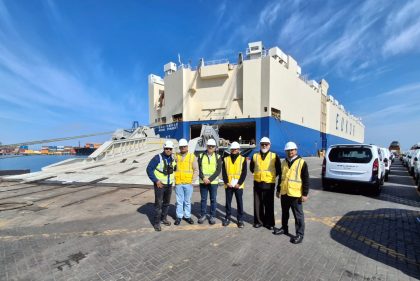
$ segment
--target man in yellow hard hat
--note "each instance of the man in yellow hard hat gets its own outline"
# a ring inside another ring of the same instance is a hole
[[[267,137],[263,137],[260,141],[260,151],[254,154],[250,163],[250,169],[254,176],[254,227],[259,228],[263,226],[270,230],[273,230],[275,225],[274,210],[274,197],[276,180],[279,175],[281,176],[281,164],[279,156],[275,153],[270,151],[271,145],[271,140]]]
[[[174,182],[174,172],[176,168],[176,163],[173,157],[172,153],[174,146],[173,141],[167,140],[163,147],[163,152],[152,158],[148,165],[146,170],[149,178],[154,183],[155,203],[154,230],[161,231],[161,223],[167,226],[172,225],[167,219],[168,210],[172,191],[172,186]]]
[[[175,158],[177,164],[177,168],[175,172],[175,182],[176,204],[176,215],[177,217],[174,223],[176,225],[180,224],[183,217],[188,224],[195,224],[191,216],[191,197],[193,192],[193,188],[192,184],[196,179],[198,175],[198,164],[196,158],[194,154],[188,152],[188,141],[185,139],[181,139],[179,142],[179,148],[180,152],[176,154]]]
[[[247,163],[246,158],[240,155],[240,146],[238,142],[233,142],[230,147],[230,155],[225,157],[223,162],[222,171],[223,180],[225,185],[226,203],[226,215],[222,225],[227,227],[230,223],[231,215],[231,203],[234,194],[237,202],[237,225],[240,229],[244,227],[243,216],[243,193],[244,183],[247,173]]]
[[[303,241],[305,226],[304,219],[303,204],[301,203],[308,201],[309,183],[309,176],[308,167],[305,161],[297,153],[297,145],[293,142],[287,142],[284,149],[287,157],[282,164],[282,171],[281,182],[277,189],[276,195],[279,199],[281,195],[282,219],[282,228],[274,230],[274,234],[279,235],[284,234],[288,234],[289,209],[291,209],[295,219],[296,236],[291,239],[291,243],[298,244]]]
[[[198,223],[201,224],[207,219],[207,199],[209,193],[210,195],[210,215],[208,218],[210,226],[216,223],[217,192],[219,180],[219,175],[221,171],[222,163],[221,158],[216,151],[216,141],[213,139],[209,139],[206,144],[207,148],[206,152],[200,154],[198,161],[199,169],[199,180],[201,200],[201,214]]]

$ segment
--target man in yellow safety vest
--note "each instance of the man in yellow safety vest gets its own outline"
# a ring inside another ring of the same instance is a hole
[[[270,151],[271,145],[270,138],[264,137],[260,141],[260,151],[254,154],[250,163],[250,170],[254,175],[254,227],[259,228],[263,226],[270,230],[273,230],[275,225],[274,210],[274,197],[276,181],[276,177],[281,176],[281,164],[279,156],[275,153]]]
[[[223,180],[225,185],[226,203],[226,214],[225,219],[222,224],[223,226],[227,226],[230,224],[231,214],[231,204],[233,195],[235,195],[237,203],[237,224],[239,228],[244,228],[243,215],[243,193],[244,183],[247,173],[247,163],[246,158],[240,155],[240,146],[238,142],[233,142],[230,147],[230,155],[224,158],[224,162],[222,168],[222,172]]]
[[[179,148],[180,152],[176,154],[175,160],[177,164],[177,168],[175,172],[175,182],[176,204],[176,215],[177,217],[174,223],[175,225],[179,225],[183,217],[188,224],[195,224],[191,216],[191,197],[193,192],[193,188],[192,184],[196,179],[198,175],[198,165],[195,154],[188,152],[188,141],[185,139],[181,139],[179,142]]]
[[[279,186],[277,186],[277,191],[276,196],[281,197],[282,217],[282,228],[274,230],[274,234],[279,235],[284,234],[288,234],[289,209],[291,208],[295,219],[296,236],[291,239],[291,243],[298,244],[303,241],[305,225],[303,207],[302,203],[308,201],[309,183],[309,176],[308,167],[305,161],[297,153],[297,145],[293,142],[287,142],[284,149],[287,157],[282,164],[282,171],[281,182]]]
[[[172,153],[174,146],[173,141],[167,140],[163,147],[164,151],[151,159],[146,169],[148,176],[154,185],[155,201],[154,229],[157,231],[161,231],[161,223],[167,226],[172,225],[167,219],[168,210],[172,191],[172,186],[174,182],[174,172],[176,168],[176,163],[173,157]]]
[[[216,222],[216,210],[217,204],[216,200],[217,196],[217,191],[219,180],[219,175],[221,171],[222,162],[220,157],[216,152],[216,141],[213,139],[209,139],[206,144],[207,146],[207,152],[201,153],[198,160],[199,170],[200,196],[201,194],[201,215],[199,219],[198,218],[198,223],[201,224],[206,220],[207,216],[207,197],[210,193],[210,209],[209,224],[214,225]]]

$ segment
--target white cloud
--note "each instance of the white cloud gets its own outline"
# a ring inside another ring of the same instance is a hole
[[[383,51],[385,55],[389,54],[394,55],[410,51],[415,51],[420,52],[420,18],[418,22],[405,29],[401,31],[401,33],[396,34],[389,39],[385,44],[383,48]]]
[[[141,108],[147,101],[138,97],[140,93],[129,86],[121,87],[116,82],[112,72],[107,69],[102,60],[100,50],[92,48],[93,52],[83,52],[87,57],[62,57],[58,60],[51,58],[50,48],[43,40],[42,36],[25,36],[25,32],[32,29],[26,23],[17,21],[1,0],[0,2],[0,99],[2,103],[0,107],[1,114],[0,118],[19,123],[36,123],[40,127],[56,124],[67,124],[73,122],[80,122],[96,131],[114,129],[122,126],[129,127],[132,120],[145,116]],[[48,6],[52,14],[58,30],[62,20],[56,6]],[[5,123],[0,121],[0,131],[5,132]],[[133,84],[138,84],[133,78]],[[66,64],[69,60],[73,64]],[[43,48],[38,46],[48,46]]]
[[[390,55],[396,55],[412,51],[416,52],[420,51],[420,2],[416,0],[413,0],[408,2],[399,9],[396,9],[388,15],[387,22],[385,29],[387,38],[383,46],[382,51],[385,56]]]
[[[392,90],[386,92],[381,94],[381,96],[386,97],[398,97],[402,95],[413,94],[417,95],[415,96],[420,96],[420,82],[416,83],[414,83],[402,86]]]
[[[262,10],[259,14],[257,28],[261,28],[267,25],[270,26],[275,22],[278,17],[279,12],[281,7],[282,7],[282,3],[279,1],[274,1],[272,2],[267,4]]]

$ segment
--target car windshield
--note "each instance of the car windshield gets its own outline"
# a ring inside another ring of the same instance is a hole
[[[331,162],[348,163],[368,163],[370,162],[372,158],[372,154],[371,149],[364,147],[334,147],[336,148],[332,148],[330,152],[328,157]]]

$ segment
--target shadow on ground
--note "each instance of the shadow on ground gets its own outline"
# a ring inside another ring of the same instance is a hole
[[[153,226],[155,209],[154,208],[154,203],[149,202],[149,203],[144,204],[137,209],[137,212],[146,216],[151,224]],[[191,208],[191,213],[194,220],[196,223],[200,216],[201,206],[200,202],[193,202]],[[216,211],[216,218],[220,221],[216,222],[220,224],[225,217],[225,206],[217,202]],[[176,218],[176,208],[174,204],[170,204],[168,213],[168,217],[172,218],[174,221]],[[232,222],[237,223],[236,217],[237,215],[237,209],[233,207],[235,206],[237,201],[233,200],[232,205]],[[244,211],[243,218],[244,222],[251,224],[253,224],[253,216],[249,214]],[[207,207],[207,213],[209,213],[210,209],[209,201]]]
[[[402,271],[413,278],[420,278],[420,222],[418,218],[420,217],[420,211],[416,211],[403,209],[378,209],[374,210],[353,211],[346,214],[335,224],[330,233],[331,238],[340,243],[370,258]]]

